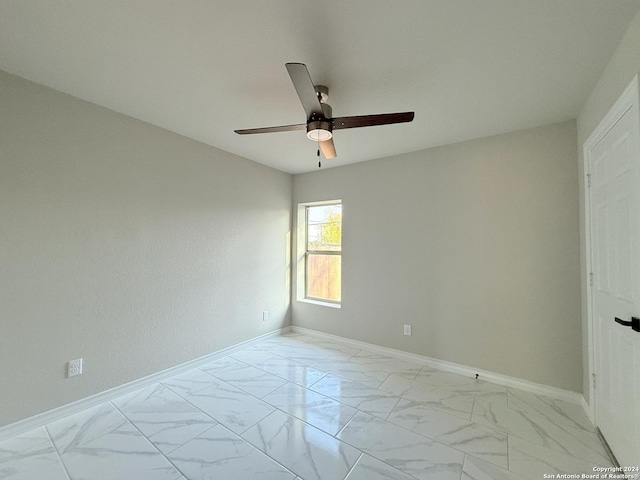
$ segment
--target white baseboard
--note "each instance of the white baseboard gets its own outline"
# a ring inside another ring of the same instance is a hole
[[[91,396],[0,428],[0,440],[18,435],[111,400],[117,397],[206,364],[273,336],[281,335],[290,331],[327,339],[370,351],[375,352],[449,372],[474,378],[477,373],[480,379],[499,385],[516,388],[533,393],[566,401],[581,406],[589,418],[593,422],[594,416],[592,407],[580,393],[561,389],[459,364],[351,339],[296,326],[279,329],[207,355]]]
[[[593,403],[588,403],[586,399],[583,395],[581,402],[582,407],[589,419],[594,425],[596,424],[595,419],[595,412],[593,407]]]
[[[582,394],[575,392],[512,377],[455,363],[372,344],[292,325],[291,330],[295,332],[339,342],[359,348],[388,355],[397,358],[435,368],[444,371],[474,378],[477,373],[478,378],[488,382],[503,386],[516,388],[536,394],[562,400],[581,406],[585,409],[586,402]],[[586,408],[587,415],[591,417]]]
[[[273,331],[193,360],[150,375],[79,400],[36,415],[5,426],[0,427],[0,440],[27,432],[81,411],[111,400],[117,397],[185,372],[211,362],[219,358],[230,354],[270,337],[290,332],[289,326]]]

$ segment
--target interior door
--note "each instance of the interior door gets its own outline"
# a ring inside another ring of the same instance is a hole
[[[591,258],[593,274],[592,307],[594,362],[596,377],[595,402],[596,422],[622,467],[637,465],[640,458],[640,332],[618,322],[631,322],[632,317],[640,317],[640,130],[637,81],[636,79],[614,108],[599,133],[599,139],[586,151],[590,173],[590,198]]]

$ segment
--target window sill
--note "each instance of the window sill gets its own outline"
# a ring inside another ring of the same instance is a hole
[[[324,301],[314,300],[305,298],[303,299],[299,299],[298,301],[300,302],[312,304],[322,306],[338,309],[342,308],[340,303],[322,302]]]

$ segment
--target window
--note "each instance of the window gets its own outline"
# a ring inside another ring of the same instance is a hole
[[[342,205],[338,202],[327,204],[306,205],[304,209],[305,213],[305,247],[304,260],[305,294],[303,298],[339,304],[341,300],[341,279]]]

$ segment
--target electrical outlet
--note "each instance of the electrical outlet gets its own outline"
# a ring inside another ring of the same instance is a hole
[[[404,327],[404,335],[407,336],[411,336],[412,334],[412,329],[411,325],[407,324],[405,324]]]
[[[267,310],[263,311],[263,321],[267,321],[269,318],[269,311],[265,311]]]
[[[71,377],[83,374],[83,360],[84,359],[80,358],[78,359],[72,360],[68,362],[67,367],[67,377]]]

